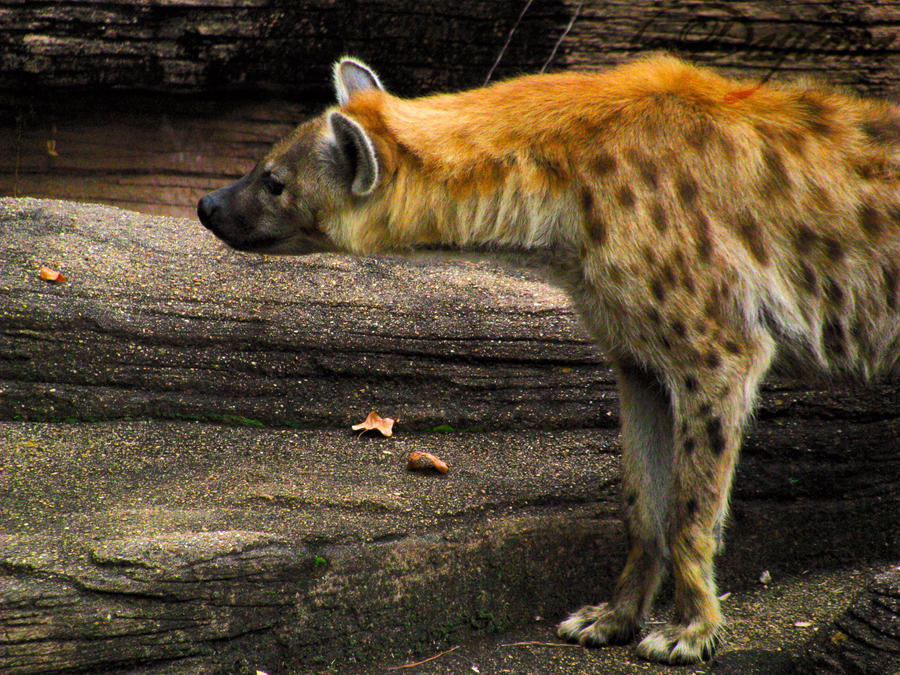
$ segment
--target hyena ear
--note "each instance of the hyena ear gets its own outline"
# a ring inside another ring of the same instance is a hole
[[[340,106],[346,105],[354,93],[373,89],[384,90],[379,78],[366,64],[353,58],[345,57],[335,64],[333,73],[337,99]]]
[[[332,150],[335,154],[335,165],[346,171],[352,194],[361,197],[368,196],[374,191],[379,179],[378,161],[374,146],[367,132],[355,120],[335,110],[328,115],[328,125],[334,140]]]

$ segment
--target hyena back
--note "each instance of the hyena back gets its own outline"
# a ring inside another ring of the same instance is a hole
[[[364,254],[422,249],[481,250],[512,257],[538,254],[572,298],[588,329],[615,365],[620,393],[623,437],[623,502],[631,549],[610,603],[579,609],[558,627],[559,636],[593,646],[632,640],[650,608],[666,567],[675,578],[675,616],[670,624],[645,636],[637,648],[641,657],[664,662],[690,662],[710,656],[718,641],[722,622],[712,568],[742,434],[761,381],[777,355],[800,366],[864,380],[900,377],[900,111],[886,103],[858,98],[809,83],[759,86],[726,78],[661,55],[597,74],[569,73],[523,77],[481,89],[409,100],[389,96],[372,70],[348,58],[334,67],[338,106],[304,124],[279,144],[245,178],[202,199],[197,209],[202,223],[236,249],[297,254],[333,250]]]

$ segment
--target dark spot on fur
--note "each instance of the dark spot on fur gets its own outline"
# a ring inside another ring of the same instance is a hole
[[[659,336],[660,345],[662,346],[664,350],[668,351],[671,350],[671,344],[668,339],[664,336]]]
[[[769,263],[769,256],[764,237],[763,231],[754,217],[749,212],[745,211],[738,217],[737,224],[738,231],[751,255],[761,264],[766,265]]]
[[[712,408],[709,403],[705,403],[700,405],[698,409],[698,414],[700,417],[704,417],[708,416],[711,412]]]
[[[860,162],[855,162],[853,166],[854,171],[862,178],[866,180],[871,180],[877,175],[877,169],[873,164]]]
[[[684,288],[693,294],[695,290],[694,282],[683,251],[679,249],[675,249],[672,256],[672,264],[674,268],[673,274],[677,275],[677,271],[681,272],[680,282]]]
[[[694,499],[689,499],[686,504],[686,506],[688,517],[692,518],[695,517],[698,509],[698,502]]]
[[[591,190],[585,187],[581,191],[581,204],[587,232],[591,240],[601,245],[605,243],[607,235],[607,230],[606,225],[596,207]]]
[[[682,321],[678,320],[674,320],[671,324],[671,330],[677,337],[681,338],[685,338],[687,333],[685,325]]]
[[[844,292],[840,285],[828,276],[823,284],[824,296],[835,305],[840,306],[844,303]]]
[[[687,144],[698,152],[702,152],[712,139],[721,139],[722,133],[720,129],[712,123],[710,119],[704,116],[695,118],[693,123],[685,136],[685,140]]]
[[[629,186],[625,185],[619,188],[617,192],[617,199],[622,206],[626,208],[632,208],[635,203],[635,196],[633,191]]]
[[[793,129],[785,129],[782,134],[785,146],[787,147],[788,151],[795,155],[803,155],[805,137],[801,133]]]
[[[834,357],[841,357],[845,355],[846,351],[846,333],[844,327],[836,316],[828,319],[823,327],[823,344],[826,351]]]
[[[714,417],[707,421],[706,428],[711,451],[717,456],[721,455],[725,449],[726,444],[720,418]]]
[[[694,439],[690,437],[685,437],[683,444],[685,454],[689,456],[692,454],[695,449],[696,444]]]
[[[630,492],[627,497],[627,502],[628,506],[632,506],[636,503],[637,497],[636,493],[632,492]]]
[[[816,273],[814,269],[805,263],[801,265],[801,284],[806,292],[811,295],[816,295],[818,290]]]
[[[604,176],[609,174],[616,170],[617,164],[616,159],[611,155],[602,151],[592,160],[591,165],[593,172],[600,176]]]
[[[710,369],[717,369],[721,364],[721,357],[716,351],[712,350],[705,355],[703,360],[705,365]]]
[[[736,342],[732,340],[727,340],[724,344],[725,349],[732,355],[738,355],[741,351],[740,345]]]
[[[844,254],[844,249],[841,243],[835,239],[830,237],[823,238],[823,244],[825,249],[825,253],[828,259],[833,262],[837,262],[843,258]]]
[[[587,222],[588,228],[588,232],[592,240],[599,244],[603,244],[606,239],[606,226],[600,215],[593,212]]]
[[[697,184],[693,177],[686,174],[682,174],[677,181],[676,188],[680,199],[683,205],[688,205],[693,203],[697,198],[699,189]]]
[[[662,206],[658,201],[654,201],[650,209],[650,214],[651,220],[656,229],[661,233],[665,232],[667,228],[667,221],[665,212]]]
[[[651,281],[650,286],[651,291],[654,297],[657,301],[662,302],[665,298],[665,289],[660,279],[656,278]]]
[[[807,225],[800,225],[797,230],[795,241],[798,253],[805,255],[810,253],[817,242],[819,238],[817,234],[811,230]]]
[[[689,375],[684,378],[684,385],[687,392],[692,393],[696,391],[699,385],[699,383],[696,377],[691,375]]]
[[[870,237],[876,237],[883,230],[883,218],[881,213],[869,202],[865,202],[858,208],[857,215],[860,226],[865,233]]]
[[[762,156],[765,170],[762,181],[762,192],[764,196],[784,193],[789,189],[790,185],[789,177],[780,153],[775,149],[771,147],[765,147],[762,152]]]
[[[587,214],[594,210],[594,199],[592,191],[588,188],[584,187],[581,191],[581,204],[583,213]]]
[[[662,279],[666,286],[670,288],[675,286],[677,282],[677,276],[673,267],[670,263],[665,263],[662,267],[661,273],[662,275]]]
[[[642,246],[642,256],[647,263],[651,267],[655,267],[657,264],[657,259],[655,251],[649,246]]]
[[[695,219],[695,224],[698,254],[701,261],[706,262],[710,261],[712,250],[712,244],[710,232],[710,225],[708,220],[704,214],[697,212]]]
[[[798,106],[800,113],[807,127],[814,133],[823,136],[829,136],[835,131],[831,117],[831,111],[823,102],[816,99],[809,92],[805,92],[799,96]]]
[[[860,128],[863,134],[867,136],[871,141],[884,145],[900,145],[900,118],[893,118],[889,119],[869,120],[861,123]]]
[[[662,321],[659,311],[654,308],[650,308],[647,313],[647,316],[650,322],[656,325],[661,325]]]

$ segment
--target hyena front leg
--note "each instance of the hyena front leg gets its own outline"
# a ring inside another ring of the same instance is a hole
[[[723,622],[714,579],[713,557],[718,547],[717,535],[726,514],[733,472],[738,456],[744,424],[751,411],[759,383],[769,366],[773,351],[771,340],[766,336],[757,341],[729,342],[733,350],[726,355],[705,359],[702,368],[706,371],[686,374],[673,402],[675,446],[670,496],[666,518],[666,533],[675,585],[675,615],[672,623],[646,636],[638,645],[637,653],[644,658],[669,663],[689,663],[710,658],[718,645]]]
[[[673,451],[673,422],[669,397],[659,377],[633,363],[622,361],[616,365],[621,411],[623,438],[622,474],[623,478],[622,493],[625,506],[625,517],[630,549],[625,567],[616,585],[612,601],[598,606],[584,606],[559,625],[558,636],[587,645],[626,643],[635,637],[652,604],[665,568],[665,517],[672,471]]]

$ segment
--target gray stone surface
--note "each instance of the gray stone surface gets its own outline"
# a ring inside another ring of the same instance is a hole
[[[574,647],[502,646],[517,641],[553,642],[552,623],[579,604],[607,596],[623,556],[624,538],[618,516],[615,396],[609,372],[557,291],[525,277],[470,263],[434,266],[395,260],[359,260],[327,256],[297,259],[251,257],[225,250],[195,223],[70,203],[0,199],[0,672],[254,673],[367,673],[417,660],[459,644],[463,647],[414,672],[464,672],[478,662],[482,672],[586,673],[687,672],[642,664],[625,648],[587,652]],[[704,672],[762,672],[803,662],[807,640],[845,610],[870,574],[900,559],[897,523],[900,471],[897,387],[858,392],[775,379],[767,387],[739,469],[726,550],[717,568],[732,626],[727,648]],[[359,435],[348,428],[373,408],[398,419],[393,438]],[[409,473],[404,460],[413,449],[433,452],[451,465],[445,477]],[[41,264],[61,270],[69,281],[51,286],[37,276]],[[774,577],[768,588],[756,582],[764,568]],[[666,618],[666,595],[654,620]]]

